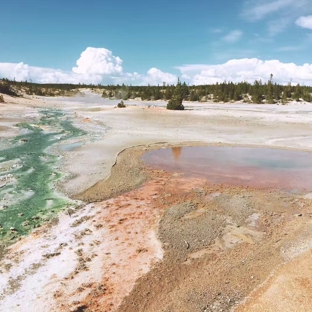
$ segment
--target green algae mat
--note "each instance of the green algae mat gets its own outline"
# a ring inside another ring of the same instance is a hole
[[[56,213],[65,208],[77,204],[54,190],[54,184],[63,176],[57,169],[61,157],[48,152],[48,148],[58,143],[78,137],[84,136],[86,132],[74,127],[66,114],[59,110],[42,110],[40,120],[33,123],[24,123],[17,125],[21,131],[20,135],[5,142],[5,148],[0,151],[0,242],[7,242],[16,240],[20,236],[29,233],[33,228],[37,227],[42,223],[50,220],[55,217]]]

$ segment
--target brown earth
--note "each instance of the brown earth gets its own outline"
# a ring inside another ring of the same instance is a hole
[[[238,311],[281,311],[270,307],[266,310],[256,308],[259,304],[246,301],[246,309],[239,304],[261,285],[276,285],[276,274],[282,275],[284,280],[291,280],[295,274],[287,270],[289,266],[293,268],[298,266],[298,257],[293,264],[292,259],[312,247],[312,211],[312,201],[299,195],[295,195],[276,190],[261,190],[239,186],[214,185],[203,179],[186,178],[179,174],[171,174],[158,170],[136,171],[143,164],[139,161],[133,162],[143,151],[139,147],[130,158],[131,150],[126,150],[113,170],[111,179],[88,190],[80,199],[87,199],[92,194],[99,195],[101,189],[105,197],[108,188],[115,183],[113,177],[117,177],[117,181],[128,181],[130,176],[140,178],[134,181],[136,186],[145,174],[152,183],[157,183],[155,197],[151,202],[152,208],[162,215],[160,222],[156,219],[154,225],[158,226],[157,232],[165,253],[164,259],[156,263],[153,269],[140,277],[132,291],[115,311],[229,311],[238,307]],[[99,303],[87,297],[83,304],[85,311],[111,311],[105,308],[105,295]],[[309,295],[311,273],[309,269],[304,271],[307,278],[300,283],[301,292],[308,297],[302,307],[306,308],[312,299],[312,295]],[[257,298],[265,291],[261,288],[251,296]],[[283,299],[283,292],[275,289]],[[290,286],[287,291],[298,289]],[[300,309],[286,311],[310,311]],[[122,189],[120,184],[117,189]],[[120,178],[124,174],[125,179]],[[274,278],[270,277],[274,273]]]
[[[139,280],[134,290],[124,301],[118,311],[227,311],[236,306],[253,290],[267,279],[273,270],[285,261],[283,254],[288,252],[294,244],[300,249],[299,241],[311,241],[311,234],[312,226],[310,213],[311,209],[311,202],[300,199],[277,192],[251,190],[232,187],[210,187],[204,186],[199,190],[190,190],[188,194],[177,189],[177,181],[173,180],[171,186],[167,186],[166,191],[172,195],[168,198],[183,198],[183,201],[177,199],[178,204],[170,201],[169,208],[165,213],[160,223],[159,236],[165,250],[165,258],[151,271]],[[259,214],[258,220],[253,221],[255,214]],[[166,201],[165,193],[159,197]],[[255,311],[248,308],[242,311]]]

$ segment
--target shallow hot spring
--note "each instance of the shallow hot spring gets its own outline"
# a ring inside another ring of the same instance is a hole
[[[265,189],[270,188],[275,188],[284,189],[293,192],[312,191],[312,152],[264,148],[246,147],[205,146],[207,147],[176,147],[147,152],[143,157],[146,164],[152,168],[161,169],[171,172],[183,173],[187,176],[205,178],[212,183],[222,183],[230,185],[236,185],[247,186]]]

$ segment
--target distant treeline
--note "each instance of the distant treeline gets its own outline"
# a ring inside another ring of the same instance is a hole
[[[277,102],[286,103],[291,100],[312,102],[312,87],[302,86],[298,85],[294,86],[290,84],[285,86],[274,83],[270,80],[264,84],[260,79],[252,84],[245,82],[238,83],[226,82],[208,85],[190,86],[184,83],[181,84],[179,89],[184,101],[196,101],[203,102],[207,101],[222,102],[229,102],[242,101],[248,103],[268,103],[272,104]],[[173,85],[165,86],[142,86],[110,85],[106,86],[102,96],[106,98],[113,98],[127,100],[139,97],[143,100],[171,100],[177,87]]]
[[[306,86],[287,84],[289,85],[280,85],[273,82],[273,74],[270,79],[264,83],[260,80],[256,80],[253,84],[246,82],[235,83],[231,82],[226,82],[206,85],[192,86],[179,82],[179,92],[184,101],[197,101],[202,102],[206,101],[223,102],[229,102],[242,101],[248,103],[286,103],[291,100],[312,102],[312,87]],[[31,95],[51,96],[66,95],[81,88],[86,88],[95,89],[101,92],[104,98],[119,99],[125,100],[139,98],[143,100],[163,100],[167,101],[171,100],[176,90],[177,86],[173,85],[151,86],[140,86],[114,85],[72,84],[39,84],[26,81],[19,82],[3,79],[0,83],[0,92],[4,93],[21,91]]]
[[[5,78],[0,80],[0,92],[6,94],[16,96],[20,93],[25,93],[29,95],[48,96],[55,96],[66,95],[80,88],[94,88],[94,85],[67,84],[40,84],[27,81],[20,81],[10,80]]]

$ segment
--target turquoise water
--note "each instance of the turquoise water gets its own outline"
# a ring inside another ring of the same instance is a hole
[[[204,178],[213,183],[224,183],[232,185],[236,185],[249,186],[261,188],[280,188],[295,191],[312,191],[312,153],[300,151],[264,148],[246,147],[234,147],[209,146],[205,147],[177,147],[170,149],[163,149],[146,153],[142,159],[150,166],[163,169],[169,171],[185,173],[185,175]]]
[[[76,149],[77,148],[81,147],[84,144],[81,142],[74,142],[76,143],[72,143],[61,145],[60,148],[62,151],[71,151]]]
[[[54,217],[58,211],[69,205],[73,205],[73,202],[54,191],[54,183],[61,178],[61,174],[57,169],[58,162],[60,157],[46,152],[47,148],[57,143],[65,141],[72,138],[85,136],[85,132],[73,126],[67,115],[58,110],[44,110],[40,112],[42,116],[38,122],[34,123],[23,123],[18,125],[23,134],[16,137],[8,142],[9,146],[0,151],[0,177],[1,181],[0,196],[0,240],[13,240],[20,235],[27,234],[30,230],[44,222]]]

